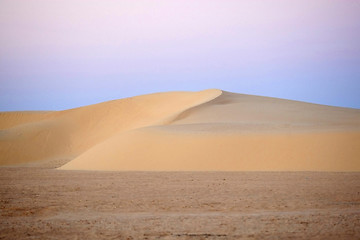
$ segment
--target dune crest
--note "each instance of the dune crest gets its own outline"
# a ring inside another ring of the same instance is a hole
[[[42,113],[35,113],[30,117],[23,117],[21,113],[0,113],[0,165],[35,163],[71,170],[75,169],[86,170],[132,170],[177,171],[181,170],[216,171],[360,171],[360,110],[327,106],[273,98],[232,93],[214,89],[197,92],[171,92],[151,94],[111,101],[63,111]]]

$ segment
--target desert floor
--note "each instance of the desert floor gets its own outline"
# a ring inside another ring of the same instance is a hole
[[[123,172],[63,171],[51,169],[2,167],[0,171],[0,239],[360,239],[360,173],[275,172]]]

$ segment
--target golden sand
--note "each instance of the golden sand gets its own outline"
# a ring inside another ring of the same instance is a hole
[[[218,171],[360,171],[360,110],[320,105],[274,98],[231,93],[215,89],[196,92],[169,92],[145,95],[117,100],[63,111],[47,112],[8,112],[0,113],[0,165],[17,165],[33,163],[47,163],[61,169],[76,170],[125,170]]]

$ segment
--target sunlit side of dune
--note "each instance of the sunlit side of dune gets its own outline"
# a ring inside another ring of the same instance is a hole
[[[1,113],[0,121],[0,165],[22,164],[32,162],[49,162],[60,169],[101,170],[133,170],[176,171],[181,170],[218,171],[360,171],[360,110],[327,106],[273,98],[238,94],[213,89],[197,92],[172,92],[152,94],[117,100],[59,112],[33,113],[33,117],[23,117],[21,112],[15,113]]]

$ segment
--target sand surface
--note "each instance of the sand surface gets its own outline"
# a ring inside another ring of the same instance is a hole
[[[43,112],[0,112],[0,195],[0,239],[360,239],[360,110],[319,105],[288,100],[231,93],[215,89],[196,92],[172,92],[152,94],[111,101],[63,111]]]
[[[62,171],[51,169],[27,168],[2,168],[0,170],[0,239],[360,239],[360,173],[272,172],[114,172],[88,171]]]
[[[360,171],[360,110],[327,106],[273,98],[231,93],[215,89],[211,89],[198,92],[170,92],[145,95],[111,101],[63,111],[47,112],[8,112],[0,113],[0,165],[59,167],[66,170],[130,170],[145,171],[149,170],[166,171],[348,171]]]

